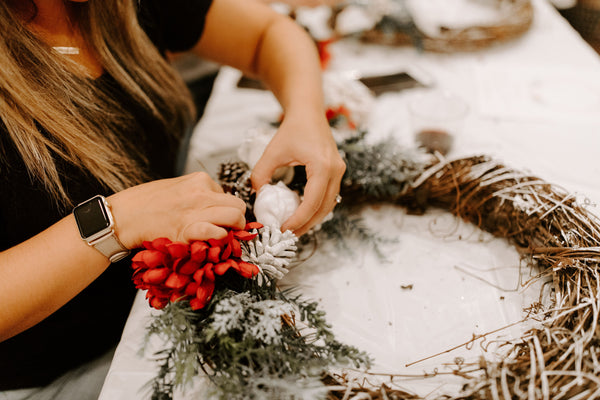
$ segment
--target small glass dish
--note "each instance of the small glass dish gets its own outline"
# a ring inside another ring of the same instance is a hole
[[[464,122],[469,110],[467,103],[459,97],[449,92],[441,90],[428,90],[419,92],[409,99],[408,103],[408,107],[411,125],[415,140],[418,145],[433,153],[438,152],[444,155],[448,153],[452,147],[456,136],[459,135],[464,126]]]

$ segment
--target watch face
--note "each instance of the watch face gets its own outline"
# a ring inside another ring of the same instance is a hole
[[[73,211],[75,218],[76,218],[80,233],[83,238],[87,238],[110,227],[110,221],[107,214],[101,197],[95,197],[77,206]]]

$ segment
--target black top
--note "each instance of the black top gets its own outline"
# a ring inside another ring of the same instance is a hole
[[[131,281],[130,257],[109,267],[99,278],[63,307],[35,326],[5,341],[0,344],[0,391],[27,387],[44,386],[63,373],[100,355],[118,343],[136,291]],[[55,223],[70,212],[58,209],[39,182],[30,179],[23,162],[7,135],[4,125],[0,123],[0,251],[19,244]],[[166,50],[181,51],[188,49],[197,42],[203,30],[204,21],[212,0],[140,0],[138,15],[140,24],[163,55]],[[130,111],[139,125],[135,132],[124,135],[131,138],[147,157],[151,176],[158,178],[174,176],[174,162],[177,145],[154,118],[120,89],[112,77],[105,74],[96,81],[98,85],[113,85],[115,99],[119,100],[124,108]],[[77,204],[98,194],[111,195],[102,185],[84,172],[61,160],[56,161],[69,196]]]

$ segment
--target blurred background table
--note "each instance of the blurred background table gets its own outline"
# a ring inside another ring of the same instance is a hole
[[[357,245],[354,254],[347,254],[332,243],[322,243],[316,254],[287,275],[280,285],[297,287],[306,297],[320,301],[339,339],[367,351],[376,358],[372,372],[406,374],[398,382],[404,388],[424,396],[434,393],[452,393],[459,389],[462,381],[443,375],[427,379],[409,377],[426,372],[443,372],[447,364],[455,364],[459,357],[472,361],[484,353],[478,342],[469,350],[463,347],[409,367],[405,365],[471,340],[473,334],[483,334],[519,321],[523,316],[523,308],[538,300],[539,284],[526,290],[519,286],[519,278],[528,279],[529,271],[519,269],[519,256],[508,243],[460,222],[448,213],[433,210],[420,217],[408,215],[400,207],[384,206],[365,209],[361,215],[366,224],[384,236],[398,239],[394,244],[383,246],[387,260],[382,262],[370,249]],[[546,0],[534,0],[534,21],[530,30],[514,41],[474,52],[443,54],[420,52],[411,47],[387,47],[346,39],[331,44],[332,57],[327,74],[368,75],[407,71],[431,88],[448,90],[466,100],[471,111],[447,158],[487,154],[514,168],[526,171],[588,198],[594,204],[600,201],[600,57]],[[210,102],[193,135],[186,171],[206,170],[213,175],[219,163],[231,159],[250,129],[266,124],[279,116],[280,108],[270,92],[235,87],[241,73],[224,67],[218,75]],[[160,344],[152,342],[144,357],[139,355],[150,311],[141,293],[136,300],[101,395],[101,400],[147,399],[150,388],[144,386],[156,373],[156,365],[151,361],[153,348],[158,349]],[[404,146],[414,146],[406,103],[423,87],[379,95],[368,122],[368,140],[374,142],[391,135]],[[524,326],[516,325],[489,338],[518,338]],[[323,10],[308,10],[305,17],[318,22]],[[428,14],[431,23],[439,16]]]

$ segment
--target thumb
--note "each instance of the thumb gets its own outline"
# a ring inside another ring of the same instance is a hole
[[[251,176],[251,180],[253,189],[257,191],[264,185],[270,182],[272,176],[277,168],[277,165],[270,160],[264,157],[261,157],[253,168]]]

